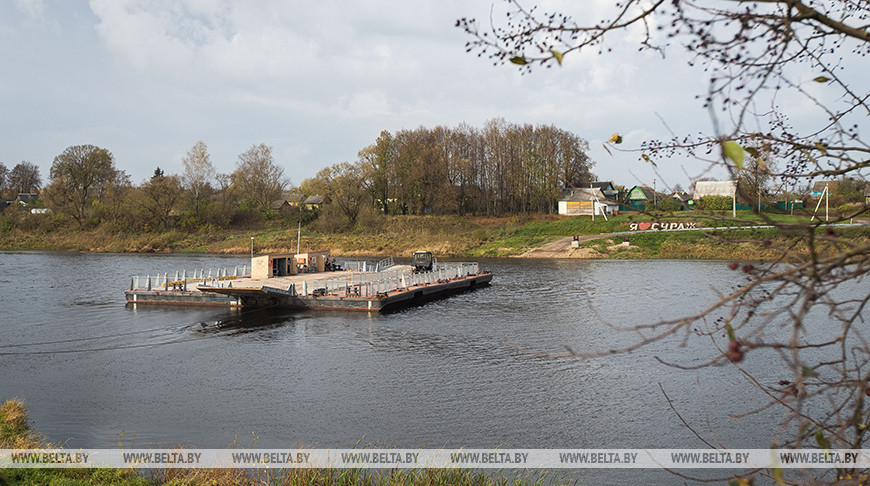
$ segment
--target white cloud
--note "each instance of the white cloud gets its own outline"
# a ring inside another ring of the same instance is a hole
[[[514,66],[498,66],[465,52],[466,36],[453,22],[463,16],[489,21],[490,2],[374,0],[363,4],[330,0],[316,2],[255,0],[90,0],[90,10],[70,4],[69,11],[44,10],[62,22],[65,35],[43,36],[39,29],[32,29],[34,55],[46,60],[52,52],[58,60],[37,66],[16,55],[32,77],[44,83],[27,100],[51,100],[37,110],[52,114],[52,128],[63,143],[104,143],[136,180],[149,175],[155,165],[168,167],[198,139],[206,141],[220,170],[231,170],[237,154],[259,141],[273,144],[297,182],[329,164],[354,159],[361,148],[374,141],[380,131],[468,123],[479,127],[496,116],[518,123],[553,124],[589,140],[606,140],[614,131],[663,133],[656,111],[671,123],[692,123],[686,113],[700,111],[692,96],[705,88],[672,58],[663,63],[655,54],[641,53],[613,38],[611,53],[571,53],[562,68],[538,69],[523,77]],[[613,8],[612,2],[601,0],[580,5],[571,0],[546,0],[556,10],[586,10],[587,17]],[[607,169],[637,165],[633,155],[609,161]],[[66,146],[58,142],[39,157],[48,161]],[[32,140],[22,153],[44,145]],[[10,147],[11,131],[0,146]],[[27,4],[37,13],[40,2]],[[15,16],[25,16],[9,6]]]
[[[339,113],[345,117],[352,119],[369,119],[385,117],[397,114],[396,102],[389,97],[385,92],[378,90],[367,90],[360,92],[356,92],[349,96],[341,97],[337,104]]]
[[[0,35],[14,35],[19,34],[25,30],[32,28],[38,29],[52,35],[61,32],[60,21],[52,17],[62,18],[64,7],[47,11],[43,0],[12,0],[10,11],[5,11],[4,6],[0,4]]]
[[[147,0],[90,0],[91,9],[100,20],[98,31],[107,46],[140,70],[172,70],[191,63],[216,75],[249,81],[261,78],[286,81],[321,72],[336,61],[347,62],[348,53],[355,53],[356,41],[347,44],[343,42],[352,31],[334,13],[317,4],[302,6],[262,1],[228,3],[216,0],[155,1]]]
[[[174,69],[187,65],[193,56],[193,41],[189,38],[197,29],[181,28],[190,22],[175,23],[179,10],[162,2],[148,2],[149,8],[145,8],[134,0],[90,0],[91,10],[100,18],[100,22],[96,27],[97,31],[109,47],[138,70],[143,71],[156,67]],[[184,31],[185,36],[176,35]]]
[[[27,16],[31,20],[40,20],[43,18],[44,10],[44,5],[42,0],[15,0],[15,4],[18,10]]]

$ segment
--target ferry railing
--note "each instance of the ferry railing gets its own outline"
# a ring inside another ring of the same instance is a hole
[[[343,269],[358,272],[367,272],[371,271],[376,267],[376,263],[367,260],[351,259],[336,259],[336,263]]]
[[[140,276],[131,276],[130,290],[187,290],[189,285],[210,282],[221,282],[238,278],[250,276],[250,267],[246,265],[231,267],[213,269],[195,269],[190,274],[185,270],[174,272],[174,277],[168,273]]]
[[[429,285],[442,281],[465,277],[479,273],[478,263],[448,262],[439,264],[437,269],[422,273],[414,273],[405,267],[391,268],[379,271],[336,273],[324,278],[307,280],[296,284],[296,292],[302,295],[309,295],[316,292],[325,295],[350,295],[364,297],[370,297],[400,289]],[[189,277],[187,271],[175,272],[174,277],[167,273],[151,275],[131,277],[130,290],[178,290],[185,291],[199,284],[216,287],[231,287],[233,279],[250,276],[250,267],[246,266],[235,266],[232,270],[227,268],[205,271],[204,269],[194,270]]]
[[[337,260],[336,263],[346,270],[353,271],[358,271],[356,272],[363,271],[365,266],[365,262],[361,261],[345,261]]]
[[[378,262],[375,267],[375,272],[380,272],[389,269],[395,265],[393,257],[387,257]]]
[[[370,297],[400,289],[423,286],[478,274],[479,270],[478,263],[450,262],[441,264],[438,269],[422,273],[414,273],[410,270],[401,268],[377,272],[364,272],[352,273],[311,280],[306,280],[296,284],[296,292],[301,295],[334,295]]]

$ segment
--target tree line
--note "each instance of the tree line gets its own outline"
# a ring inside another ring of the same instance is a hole
[[[0,163],[0,196],[8,196],[9,194],[30,193],[37,191],[42,187],[42,180],[40,175],[38,166],[30,162],[24,161],[14,166],[10,171],[4,164]]]
[[[327,167],[302,183],[301,188],[304,193],[319,193],[328,196],[337,209],[352,223],[361,209],[372,207],[385,214],[472,214],[501,215],[506,213],[555,212],[560,191],[566,186],[577,186],[591,182],[593,161],[588,157],[588,142],[573,133],[548,125],[512,124],[500,119],[493,119],[480,129],[464,124],[454,127],[420,128],[395,132],[383,131],[374,143],[362,149],[354,163],[345,162]]]
[[[279,198],[290,183],[282,168],[275,164],[270,147],[264,144],[255,145],[239,156],[235,171],[229,174],[217,174],[205,143],[199,141],[183,157],[183,173],[168,175],[158,166],[150,178],[135,186],[126,172],[117,168],[115,157],[108,149],[92,145],[70,146],[53,159],[49,182],[43,189],[37,166],[24,161],[10,171],[0,163],[0,190],[7,200],[14,197],[16,193],[39,191],[40,204],[54,210],[58,217],[73,221],[80,227],[91,227],[106,224],[119,231],[135,231],[156,229],[242,226],[261,221],[273,201]],[[29,175],[25,182],[15,175],[20,166],[25,168],[17,172]],[[14,218],[18,212],[15,206],[6,212]]]
[[[239,156],[234,172],[222,175],[216,171],[205,143],[199,141],[184,155],[182,174],[167,174],[158,167],[152,177],[135,186],[126,172],[119,169],[110,150],[92,145],[73,145],[54,158],[48,183],[43,189],[37,166],[24,161],[10,171],[0,163],[0,188],[8,199],[17,193],[39,191],[42,204],[83,227],[107,223],[120,230],[245,226],[283,215],[277,208],[289,189],[298,195],[322,195],[330,202],[329,209],[346,226],[355,226],[361,211],[389,214],[475,214],[498,215],[508,213],[555,212],[560,191],[566,185],[588,184],[593,178],[587,142],[575,134],[550,126],[518,125],[496,118],[480,129],[465,125],[382,132],[375,142],[361,150],[356,161],[329,165],[294,189],[273,157],[271,148],[265,144],[255,145]],[[317,217],[317,213],[292,215],[307,221]]]

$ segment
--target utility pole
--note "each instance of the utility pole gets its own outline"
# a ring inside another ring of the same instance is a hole
[[[300,252],[301,231],[301,218],[298,222],[298,226],[297,243],[297,250],[296,254],[298,255]]]
[[[738,181],[733,181],[732,203],[732,218],[736,218],[736,201],[737,187]]]
[[[760,183],[759,185],[757,181],[757,211],[760,215],[761,211],[761,188]]]
[[[822,194],[820,194],[818,203],[817,203],[816,207],[813,212],[813,217],[812,215],[811,221],[813,221],[820,206],[823,198],[824,197],[826,204],[826,222],[828,219],[828,186],[826,181],[826,184]]]
[[[761,202],[761,185],[759,180],[758,169],[759,162],[756,160],[754,169],[755,181],[757,192],[757,213],[760,214],[761,210],[760,206]]]

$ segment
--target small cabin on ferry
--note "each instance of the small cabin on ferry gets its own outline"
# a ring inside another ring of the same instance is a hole
[[[251,278],[258,279],[294,275],[305,273],[323,272],[331,269],[330,251],[311,251],[306,253],[292,254],[288,253],[282,254],[269,254],[252,257],[251,270],[252,268]]]

